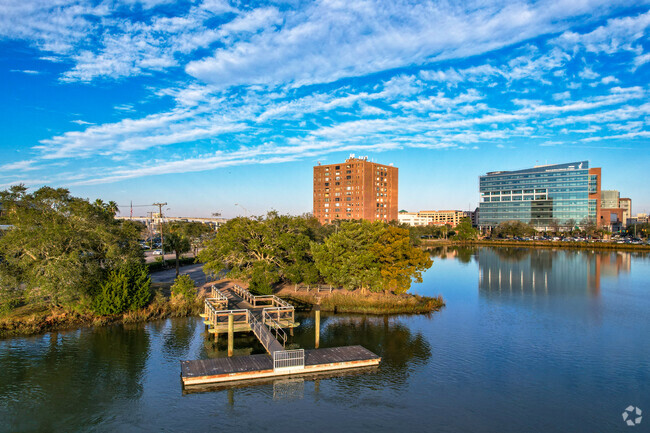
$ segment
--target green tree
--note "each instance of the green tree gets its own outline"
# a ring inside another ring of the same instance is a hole
[[[383,228],[370,250],[375,255],[381,277],[381,287],[387,290],[391,290],[397,293],[404,293],[410,289],[412,281],[422,282],[422,272],[431,267],[433,263],[427,253],[410,245],[408,230],[389,226]]]
[[[470,218],[463,218],[460,222],[454,229],[455,234],[453,239],[462,240],[473,240],[478,239],[478,230],[473,227]]]
[[[371,223],[366,221],[356,222],[350,222],[342,221],[337,232],[331,235],[320,245],[313,243],[311,247],[317,269],[327,283],[349,289],[377,287],[381,285],[381,275],[380,268],[377,258],[371,249],[377,240],[383,227],[383,223]]]
[[[30,194],[22,184],[0,192],[0,200],[3,210],[0,223],[12,226],[0,238],[0,292],[17,294],[27,300],[35,300],[51,305],[72,305],[83,298],[90,299],[98,289],[110,271],[129,261],[143,262],[144,258],[133,231],[128,226],[114,218],[116,206],[99,202],[91,203],[87,200],[71,196],[67,189],[43,187]]]
[[[172,286],[171,285],[171,290],[172,298],[182,298],[186,300],[192,300],[196,297],[197,291],[196,293],[195,283],[189,275],[185,274],[176,277]]]
[[[116,270],[111,271],[106,281],[102,283],[99,291],[95,296],[92,303],[93,310],[99,314],[106,315],[117,314],[142,308],[149,304],[152,295],[150,287],[151,282],[146,267],[142,264],[138,262],[130,262],[122,265]]]
[[[513,220],[511,221],[506,221],[501,223],[496,227],[492,231],[492,237],[507,238],[529,236],[535,235],[536,231],[534,227],[529,224],[519,221]]]
[[[205,270],[217,273],[227,269],[231,278],[240,278],[250,281],[252,290],[269,291],[273,284],[282,281],[297,283],[314,279],[316,272],[310,250],[310,243],[314,238],[313,224],[311,227],[305,218],[280,215],[272,211],[266,217],[246,218],[237,218],[230,220],[219,229],[214,238],[205,242],[205,247],[199,254],[199,259],[205,263]]]
[[[195,258],[198,254],[198,250],[202,245],[204,241],[214,234],[214,229],[210,225],[199,222],[187,222],[179,225],[179,229],[182,234],[189,239],[192,248],[194,252]]]
[[[191,247],[190,239],[185,236],[177,227],[170,232],[164,238],[164,248],[169,251],[174,251],[175,256],[176,278],[179,274],[179,263],[181,255],[185,253],[190,251]]]

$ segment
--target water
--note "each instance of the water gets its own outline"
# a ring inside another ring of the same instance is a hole
[[[448,307],[430,316],[396,316],[326,315],[322,317],[321,347],[361,344],[384,357],[380,369],[371,373],[314,380],[286,381],[219,391],[184,394],[180,382],[180,360],[223,356],[225,347],[215,347],[198,319],[176,319],[138,325],[88,329],[0,341],[0,431],[198,431],[230,429],[234,431],[328,431],[547,432],[603,432],[630,431],[620,416],[628,405],[638,406],[650,416],[650,256],[639,254],[484,248],[437,251],[433,266],[412,290],[424,295],[443,295]],[[313,315],[300,316],[301,327],[296,330],[292,343],[307,348],[314,347]],[[264,351],[250,336],[236,339],[236,351],[241,354]],[[632,431],[650,431],[650,419],[646,419]]]

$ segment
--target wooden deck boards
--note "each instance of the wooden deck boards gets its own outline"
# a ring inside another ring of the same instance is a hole
[[[219,383],[261,378],[268,378],[290,374],[306,374],[323,371],[327,371],[375,365],[379,364],[381,358],[372,352],[360,346],[347,346],[342,347],[305,350],[305,366],[304,370],[289,372],[277,372],[273,370],[273,362],[271,357],[265,354],[191,361],[181,361],[181,377],[184,385]]]

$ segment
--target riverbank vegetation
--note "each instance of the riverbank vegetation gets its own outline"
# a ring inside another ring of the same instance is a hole
[[[219,229],[214,239],[205,243],[205,247],[199,254],[199,260],[205,264],[205,271],[217,272],[227,268],[229,278],[237,278],[249,282],[251,290],[262,295],[272,293],[274,287],[282,283],[301,284],[325,283],[348,290],[359,289],[363,292],[390,292],[398,294],[407,292],[413,280],[420,282],[422,273],[433,264],[428,255],[411,244],[408,230],[379,222],[372,223],[365,221],[344,221],[334,226],[321,226],[313,218],[288,216],[270,213],[264,218],[234,218]]]
[[[0,193],[1,212],[0,224],[10,227],[0,233],[0,335],[36,332],[55,328],[91,324],[146,320],[193,311],[201,304],[197,299],[177,299],[152,289],[139,240],[140,228],[129,220],[121,221],[114,218],[118,208],[114,203],[94,202],[71,196],[67,190],[43,187],[30,194],[24,186],[15,186]]]
[[[200,298],[189,277],[180,276],[169,294],[152,289],[148,273],[157,265],[145,265],[142,247],[143,226],[128,220],[116,220],[117,206],[113,203],[95,202],[71,196],[68,190],[44,187],[30,193],[24,186],[15,186],[0,193],[2,208],[0,223],[8,228],[0,232],[0,334],[35,332],[62,327],[146,320],[196,312],[201,308]],[[214,237],[206,239],[205,228],[184,224],[167,225],[164,243],[166,250],[175,252],[177,275],[181,254],[198,247],[197,240],[206,247],[198,254],[207,272],[219,273],[226,269],[229,278],[239,278],[249,283],[252,291],[263,294],[270,293],[281,283],[325,283],[363,295],[374,294],[365,301],[355,300],[362,309],[391,312],[390,303],[409,304],[405,299],[412,282],[422,280],[422,273],[433,264],[428,254],[412,245],[408,230],[381,222],[347,221],[322,227],[315,218],[286,216],[271,212],[266,217],[235,218],[220,228]],[[423,305],[430,310],[436,306],[421,299],[412,302],[414,311]],[[344,310],[352,299],[332,297],[329,303],[339,299]],[[384,295],[381,305],[375,300]]]
[[[346,291],[340,291],[326,295],[321,295],[317,293],[293,293],[282,296],[294,304],[306,304],[311,308],[318,305],[321,310],[342,313],[385,314],[421,314],[440,310],[445,304],[441,296],[435,297],[426,297],[415,295],[380,294],[376,293],[364,294]]]

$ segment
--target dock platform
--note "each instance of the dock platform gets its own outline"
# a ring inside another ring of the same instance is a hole
[[[304,363],[298,368],[278,368],[276,364],[274,369],[274,358],[266,354],[188,361],[181,361],[181,378],[184,386],[212,384],[217,384],[254,379],[262,379],[293,375],[307,374],[364,367],[377,366],[381,360],[379,356],[359,345],[339,347],[304,350]]]

